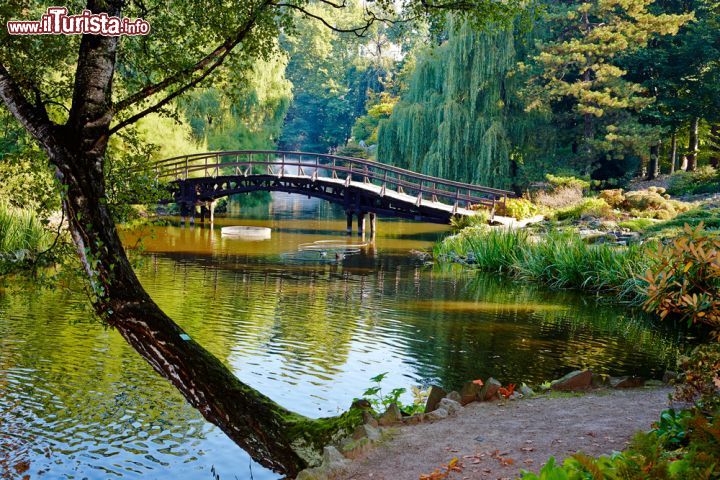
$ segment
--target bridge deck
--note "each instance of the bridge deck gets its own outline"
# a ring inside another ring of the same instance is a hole
[[[438,178],[369,160],[326,154],[280,151],[232,151],[187,155],[157,162],[154,166],[156,178],[170,181],[174,201],[188,207],[229,195],[260,190],[305,194],[343,205],[348,215],[355,214],[361,217],[367,213],[448,223],[453,215],[470,216],[476,213],[471,207],[484,206],[494,212],[497,205],[503,205],[507,198],[514,196],[513,192]]]

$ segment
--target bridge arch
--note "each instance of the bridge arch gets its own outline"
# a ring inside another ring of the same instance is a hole
[[[510,191],[452,181],[407,170],[370,160],[326,154],[287,151],[255,150],[212,152],[175,157],[157,162],[152,166],[157,179],[168,183],[168,197],[165,201],[178,203],[184,213],[198,205],[204,205],[226,196],[257,191],[274,191],[299,194],[322,199],[342,206],[347,214],[349,227],[353,215],[357,216],[360,230],[365,215],[406,218],[436,223],[449,223],[452,217],[474,215],[476,206],[486,207],[492,212],[514,194]]]

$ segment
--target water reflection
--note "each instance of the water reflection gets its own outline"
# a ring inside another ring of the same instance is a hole
[[[227,364],[243,380],[292,410],[314,417],[340,412],[367,386],[369,377],[388,371],[387,387],[440,383],[451,388],[468,379],[492,375],[505,381],[539,382],[582,366],[610,374],[658,375],[672,362],[678,345],[671,332],[652,327],[639,313],[619,308],[599,307],[593,300],[565,292],[554,292],[463,271],[428,267],[409,250],[428,248],[446,228],[436,225],[381,221],[377,242],[337,261],[298,259],[288,255],[303,245],[326,240],[348,241],[337,212],[321,203],[281,199],[268,215],[216,222],[216,229],[168,227],[124,234],[128,245],[143,236],[145,251],[138,275],[152,296],[186,331]],[[250,465],[257,480],[277,477],[251,462],[243,452],[207,423],[115,333],[89,321],[82,295],[65,291],[38,291],[10,286],[0,293],[0,477],[79,478],[211,478],[211,468],[222,478],[249,478]],[[248,242],[222,238],[218,227],[233,224],[264,226],[274,229],[270,240]]]

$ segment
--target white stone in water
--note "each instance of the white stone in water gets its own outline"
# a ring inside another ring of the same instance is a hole
[[[260,240],[266,240],[271,238],[271,229],[266,227],[250,226],[230,226],[221,228],[221,235],[224,237],[235,238],[243,240],[251,240],[255,241]]]

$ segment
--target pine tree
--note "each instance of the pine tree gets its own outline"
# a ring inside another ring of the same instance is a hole
[[[536,69],[533,86],[528,90],[529,108],[543,108],[568,115],[568,126],[572,129],[577,153],[586,161],[586,169],[603,168],[609,157],[621,158],[632,152],[647,152],[647,148],[657,142],[648,126],[638,123],[635,114],[652,103],[654,99],[644,87],[625,78],[626,72],[618,64],[619,57],[647,45],[648,41],[656,35],[674,35],[682,25],[693,18],[692,14],[653,14],[648,10],[653,0],[585,0],[554,6],[548,18],[552,31],[552,40],[539,45],[540,53],[534,57],[531,67]]]

